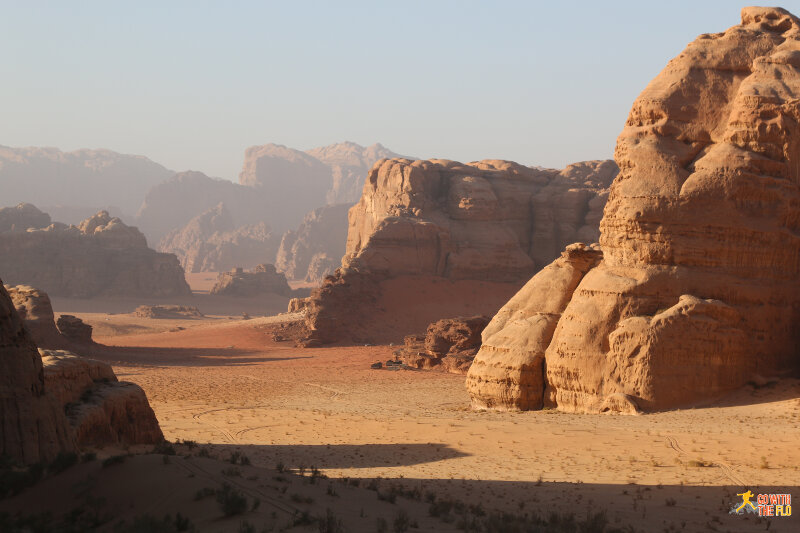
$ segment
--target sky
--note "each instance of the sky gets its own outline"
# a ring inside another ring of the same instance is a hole
[[[232,1],[112,1],[50,2],[0,0],[0,146],[54,146],[64,150],[99,148],[144,155],[176,171],[195,170],[237,181],[246,147],[272,142],[303,150],[346,140],[366,145],[378,142],[403,155],[469,161],[490,158],[507,159],[530,165],[561,167],[573,161],[612,158],[614,145],[634,99],[658,72],[699,34],[721,31],[738,23],[742,3],[716,0],[543,2],[441,0],[380,2]],[[800,15],[799,0],[782,5]]]

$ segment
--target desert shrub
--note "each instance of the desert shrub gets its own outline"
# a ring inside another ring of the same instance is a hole
[[[54,473],[59,473],[77,464],[79,459],[77,453],[67,452],[62,452],[48,465],[48,470]]]
[[[244,513],[247,509],[248,506],[246,497],[239,491],[235,489],[230,485],[225,483],[222,488],[216,491],[216,499],[225,517],[232,516]]]
[[[318,518],[319,533],[344,533],[344,526],[341,519],[338,518],[332,510],[328,508],[324,517]]]
[[[102,461],[102,467],[105,468],[116,465],[124,463],[127,458],[127,455],[114,455],[116,456],[111,456]]]

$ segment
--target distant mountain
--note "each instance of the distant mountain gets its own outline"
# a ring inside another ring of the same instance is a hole
[[[122,214],[133,215],[139,207],[148,189],[175,173],[143,156],[122,154],[104,149],[93,150],[83,149],[70,152],[63,152],[55,148],[41,147],[16,148],[0,146],[0,197],[6,206],[25,202],[51,206],[51,214],[56,213],[59,205],[69,208],[63,212],[71,218],[94,212],[99,208],[109,208]]]

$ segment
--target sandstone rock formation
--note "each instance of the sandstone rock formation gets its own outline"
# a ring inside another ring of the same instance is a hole
[[[220,273],[217,281],[209,294],[246,297],[269,293],[290,296],[292,291],[283,274],[276,271],[274,265],[262,264],[249,271],[238,268],[228,272]]]
[[[27,464],[52,460],[60,453],[74,451],[76,446],[74,437],[70,430],[61,404],[46,392],[42,363],[35,344],[23,324],[6,289],[0,283],[0,454]]]
[[[532,168],[505,161],[484,161],[466,164],[443,160],[417,161],[395,159],[378,162],[368,175],[360,202],[350,210],[346,251],[340,271],[313,294],[308,306],[308,323],[314,337],[322,342],[359,337],[353,329],[379,320],[383,323],[394,322],[409,312],[391,307],[385,296],[387,280],[404,280],[396,283],[417,306],[414,318],[426,324],[443,317],[466,314],[495,314],[503,299],[511,296],[531,274],[551,261],[561,249],[581,235],[596,236],[596,221],[617,167],[610,162],[588,162],[569,166],[562,171]],[[448,291],[430,289],[430,283],[445,280],[461,288]],[[476,290],[475,282],[496,284],[485,289],[479,299],[470,293]],[[374,311],[386,308],[383,317]],[[380,323],[372,331],[380,331]]]
[[[0,197],[5,204],[15,204],[25,202],[46,205],[91,208],[93,212],[108,206],[116,206],[125,213],[134,214],[149,188],[172,175],[172,171],[142,156],[121,154],[106,150],[79,150],[71,152],[63,152],[55,148],[28,147],[18,148],[0,146]]]
[[[108,444],[152,444],[164,440],[161,430],[143,391],[134,384],[118,382],[110,366],[63,351],[38,350],[5,287],[0,282],[0,454],[26,464],[51,461],[60,453],[76,451],[80,446],[100,446]],[[40,299],[38,320],[45,320]]]
[[[205,316],[194,306],[169,305],[143,305],[136,308],[133,314],[138,317],[143,318],[163,319],[168,318],[197,318]]]
[[[45,388],[64,408],[78,446],[103,446],[117,444],[155,444],[164,440],[157,420],[143,390],[133,383],[119,382],[110,366],[102,362],[78,356],[68,351],[52,350],[40,350],[44,369]]]
[[[348,226],[347,215],[350,205],[341,204],[321,207],[307,214],[297,230],[287,231],[282,237],[275,264],[277,269],[285,273],[288,279],[319,283],[339,266],[344,253]]]
[[[147,247],[145,238],[136,228],[127,226],[117,218],[113,218],[103,211],[84,221],[77,227],[54,223],[43,229],[30,229],[24,232],[0,232],[0,271],[9,283],[32,285],[52,295],[83,297],[131,295],[140,296],[170,296],[191,294],[175,255],[155,252]]]
[[[89,344],[93,343],[92,336],[93,327],[85,323],[79,318],[72,315],[60,315],[56,322],[57,327],[62,336],[72,343]]]
[[[800,357],[800,259],[800,131],[798,97],[800,90],[800,20],[780,8],[743,8],[741,24],[721,33],[701,35],[665,68],[637,98],[617,143],[615,158],[621,170],[612,187],[600,226],[603,260],[574,258],[571,251],[531,280],[483,332],[484,344],[470,371],[467,383],[475,406],[532,409],[549,406],[568,411],[654,411],[709,400],[745,384],[756,375],[773,376],[796,371]]]
[[[21,203],[13,207],[0,208],[0,233],[20,232],[24,232],[29,228],[39,229],[48,227],[51,223],[51,219],[49,215],[43,212],[31,204]]]
[[[278,246],[278,239],[263,222],[256,224],[236,227],[231,216],[223,202],[206,211],[194,218],[185,226],[166,235],[159,243],[158,251],[175,254],[186,272],[223,271],[239,266],[248,268],[274,260]]]
[[[425,335],[409,335],[404,340],[404,347],[395,353],[403,363],[414,368],[422,368],[426,369],[440,367],[451,373],[466,374],[481,344],[481,333],[490,321],[489,317],[483,316],[473,316],[439,320],[429,325]]]
[[[70,349],[76,343],[83,345],[92,344],[92,326],[86,324],[80,319],[71,315],[61,315],[56,322],[49,296],[45,292],[33,287],[21,285],[22,286],[6,286],[5,288],[11,298],[17,312],[38,348],[57,349]]]
[[[19,316],[23,321],[31,336],[38,347],[58,349],[67,347],[69,341],[65,339],[57,328],[51,302],[48,295],[44,292],[29,286],[21,285],[19,286],[6,286],[5,288],[8,293]]]

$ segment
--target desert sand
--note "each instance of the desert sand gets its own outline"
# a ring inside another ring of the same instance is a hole
[[[194,441],[214,457],[227,458],[233,450],[247,454],[258,477],[279,464],[294,471],[316,468],[331,478],[383,478],[445,498],[510,512],[568,512],[605,511],[613,525],[644,531],[765,530],[765,519],[727,515],[742,488],[763,492],[797,492],[800,460],[800,381],[786,380],[760,387],[748,386],[716,402],[687,409],[635,416],[570,414],[551,410],[512,413],[471,410],[464,376],[432,371],[370,369],[370,363],[388,360],[396,346],[332,346],[321,348],[297,348],[292,341],[273,341],[282,324],[299,324],[300,316],[287,314],[243,320],[235,315],[173,320],[140,319],[130,314],[85,313],[81,307],[55,299],[56,312],[74,314],[95,327],[95,340],[102,345],[92,356],[110,363],[119,378],[143,387],[169,442]],[[208,512],[193,512],[188,488],[185,504],[130,490],[129,498],[152,498],[149,509],[155,516],[181,509],[201,525]],[[428,524],[428,506],[408,500],[409,512]],[[769,531],[792,531],[798,524],[792,519],[773,519]],[[343,516],[359,517],[338,498],[330,501]],[[211,461],[207,475],[218,481],[227,479]],[[271,517],[266,510],[249,518],[255,522]],[[434,521],[431,531],[449,531],[444,523]],[[372,503],[357,495],[353,500],[370,507]],[[363,530],[373,531],[374,517]],[[324,496],[314,506],[328,505]],[[153,460],[135,457],[136,464]]]

